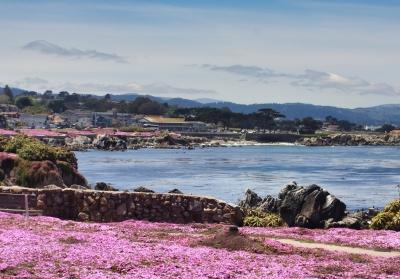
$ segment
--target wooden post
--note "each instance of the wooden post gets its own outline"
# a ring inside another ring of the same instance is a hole
[[[28,198],[28,194],[24,194],[25,202],[25,219],[27,222],[29,215],[29,211]]]

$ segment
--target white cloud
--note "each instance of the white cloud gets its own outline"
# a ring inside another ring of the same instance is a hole
[[[304,87],[312,91],[319,90],[334,90],[342,92],[363,95],[375,95],[396,96],[400,96],[400,90],[389,84],[385,83],[372,83],[357,77],[350,77],[334,73],[307,69],[301,74],[282,73],[269,68],[261,67],[250,65],[241,65],[237,64],[229,66],[223,66],[204,64],[199,67],[214,71],[218,71],[241,76],[246,78],[253,78],[257,81],[265,82],[269,82],[272,78],[281,80],[285,83],[289,82],[292,86],[299,87]]]
[[[93,59],[105,61],[112,61],[118,63],[129,63],[126,59],[116,54],[112,54],[103,52],[100,52],[96,50],[83,50],[76,48],[65,48],[61,46],[54,44],[44,40],[37,40],[28,43],[22,47],[22,49],[34,51],[39,52],[43,54],[69,58],[79,59],[84,58],[89,59]]]
[[[138,93],[160,95],[167,95],[176,97],[183,95],[202,95],[212,96],[219,94],[213,90],[189,88],[178,87],[163,83],[139,84],[134,82],[121,84],[114,84],[91,82],[82,82],[84,83],[70,82],[60,83],[52,82],[36,77],[27,77],[10,83],[11,86],[23,89],[32,90],[42,92],[46,90],[52,90],[56,92],[61,91],[65,91],[81,93],[101,94],[110,93],[116,94],[121,93]]]

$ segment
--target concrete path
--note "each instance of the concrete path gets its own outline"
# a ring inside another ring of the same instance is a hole
[[[293,239],[277,238],[272,238],[275,240],[284,244],[288,244],[293,246],[302,248],[319,249],[325,249],[323,250],[342,252],[354,254],[360,254],[372,256],[385,257],[396,257],[400,256],[400,251],[382,251],[371,249],[354,247],[331,244],[312,242],[305,242]]]

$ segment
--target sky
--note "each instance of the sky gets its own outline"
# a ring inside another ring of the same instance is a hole
[[[46,90],[91,93],[101,95],[108,93],[120,94],[133,92],[164,97],[181,97],[189,99],[208,98],[247,104],[254,103],[278,103],[297,102],[354,108],[386,104],[400,103],[400,1],[344,0],[302,0],[238,1],[234,0],[170,1],[34,0],[0,0],[0,84],[42,92]]]

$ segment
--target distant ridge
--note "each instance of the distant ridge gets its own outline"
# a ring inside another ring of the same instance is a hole
[[[111,94],[111,99],[115,101],[132,101],[139,97],[147,97],[155,101],[162,103],[168,103],[168,105],[191,108],[200,107],[229,108],[232,112],[251,113],[263,108],[271,108],[285,115],[287,119],[303,118],[308,116],[322,120],[327,116],[332,116],[342,120],[347,120],[358,124],[367,125],[374,125],[391,124],[400,126],[400,104],[389,104],[363,108],[350,109],[331,106],[324,106],[301,103],[285,103],[281,104],[275,103],[264,103],[247,105],[221,101],[207,98],[200,98],[196,100],[192,100],[178,97],[174,98],[160,97],[149,95],[145,95],[137,93],[128,93],[124,94]],[[24,90],[17,88],[12,88],[14,95],[20,95]],[[4,89],[0,87],[0,94]],[[100,99],[104,96],[98,96]]]

